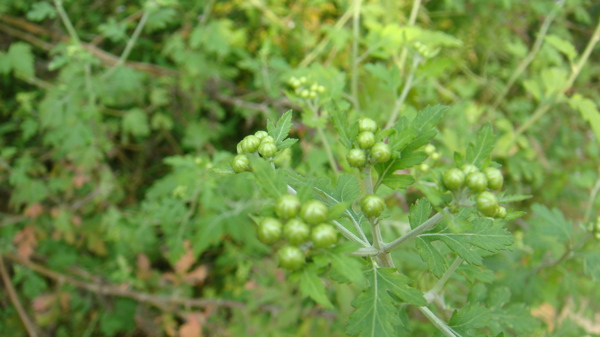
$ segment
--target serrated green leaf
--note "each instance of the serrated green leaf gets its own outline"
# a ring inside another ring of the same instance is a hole
[[[397,133],[390,137],[388,143],[392,151],[401,151],[409,144],[418,136],[418,131],[415,129],[407,125],[408,123],[406,118],[402,118],[396,126]]]
[[[592,278],[596,282],[600,280],[600,251],[586,252],[583,258],[584,260],[584,273]]]
[[[493,134],[492,124],[488,123],[483,126],[479,132],[475,141],[469,144],[466,154],[466,163],[475,165],[479,167],[490,155],[492,151],[495,142],[495,138]]]
[[[333,248],[322,252],[322,253],[314,257],[316,263],[323,266],[331,263],[332,269],[344,278],[348,282],[363,287],[366,285],[366,280],[363,271],[363,263],[359,258],[348,255],[355,251],[356,247],[351,244],[340,244]]]
[[[134,136],[144,137],[150,135],[150,128],[148,123],[148,119],[146,113],[142,110],[138,108],[134,108],[125,113],[122,120],[122,127],[124,133],[129,133]]]
[[[396,270],[392,268],[374,268],[366,272],[366,277],[370,284],[368,288],[359,295],[352,303],[356,310],[350,317],[347,327],[346,332],[351,335],[358,335],[361,337],[366,337],[395,336],[395,327],[402,324],[398,314],[397,303],[390,293],[411,304],[421,306],[426,305],[426,302],[421,292],[406,285],[410,280],[406,276],[396,273]]]
[[[356,123],[349,126],[347,116],[345,111],[336,111],[331,116],[334,127],[337,133],[338,139],[347,149],[351,149],[353,147],[352,143],[356,136],[358,132],[358,127]]]
[[[548,35],[545,37],[545,41],[552,46],[565,55],[572,62],[577,56],[577,52],[573,44],[569,41],[561,38],[555,35]]]
[[[300,278],[300,290],[303,296],[309,297],[326,308],[331,308],[334,307],[327,296],[326,291],[321,279],[317,274],[314,266],[303,269]]]
[[[292,126],[291,119],[292,121],[292,110],[289,110],[281,116],[278,121],[274,124],[269,120],[267,124],[267,129],[270,136],[274,138],[275,143],[279,146],[280,143],[287,137]]]
[[[293,145],[298,141],[298,139],[292,138],[287,138],[277,145],[277,147],[279,150],[291,147]]]
[[[383,179],[381,183],[393,189],[406,189],[416,181],[412,175],[404,174],[391,174],[393,175],[388,175]]]
[[[417,227],[429,219],[430,215],[432,211],[432,206],[426,198],[420,198],[415,204],[410,207],[409,220],[410,225],[413,229]]]
[[[416,150],[427,144],[437,135],[437,131],[433,129],[428,129],[430,130],[423,130],[417,137],[413,139],[411,143],[406,146],[402,152],[402,156],[406,156],[406,154]]]
[[[538,320],[531,315],[530,310],[522,303],[512,303],[501,309],[494,310],[491,312],[492,316],[492,322],[490,322],[490,326],[496,325],[507,330],[512,334],[519,336],[531,336],[532,334],[540,324]]]
[[[447,267],[446,260],[436,247],[432,245],[429,241],[419,237],[416,241],[416,247],[423,261],[427,263],[429,268],[433,275],[439,278],[443,275]]]
[[[411,127],[415,129],[419,133],[430,130],[436,126],[440,121],[443,117],[444,113],[448,110],[448,106],[436,105],[434,106],[429,106],[419,112],[415,118],[411,123]]]
[[[31,50],[31,45],[23,42],[15,42],[10,45],[7,55],[10,60],[12,70],[17,76],[21,76],[27,78],[35,76],[34,61],[34,57]]]
[[[34,21],[41,21],[47,18],[52,19],[56,17],[56,12],[53,6],[52,6],[47,2],[38,2],[33,4],[31,10],[27,12],[27,19]]]
[[[595,135],[596,140],[600,143],[600,113],[596,104],[592,99],[586,98],[579,94],[575,94],[568,100],[570,107],[579,111],[583,119],[587,121],[590,125]]]
[[[360,185],[357,179],[354,175],[345,174],[339,177],[337,185],[334,190],[332,196],[339,202],[352,202],[357,199],[360,195]]]
[[[253,174],[259,187],[265,191],[270,197],[277,199],[287,193],[287,187],[285,182],[281,175],[266,161],[264,159],[253,156],[248,156],[250,160]]]
[[[573,227],[565,218],[562,212],[556,208],[550,209],[544,205],[538,204],[533,204],[532,209],[539,218],[536,222],[540,224],[536,228],[542,233],[546,235],[555,237],[560,242],[565,242],[571,239]]]
[[[492,316],[487,308],[475,303],[469,303],[459,310],[454,312],[449,322],[449,325],[454,328],[459,328],[463,330],[473,329],[478,328],[485,327],[488,322],[492,319]]]

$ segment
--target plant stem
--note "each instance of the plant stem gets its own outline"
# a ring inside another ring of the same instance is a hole
[[[337,177],[339,174],[338,169],[331,149],[328,142],[325,134],[323,130],[323,127],[317,125],[316,129],[322,142],[328,158],[329,163],[331,167],[331,168]]]
[[[36,328],[28,316],[20,302],[17,294],[13,286],[4,263],[4,257],[0,255],[0,274],[2,278],[3,283],[7,293],[18,314],[30,337],[37,337]]]
[[[575,80],[578,76],[588,59],[595,46],[600,40],[600,20],[579,61],[573,69],[571,75],[562,89],[551,98],[540,103],[540,104],[529,120],[528,120],[515,131],[512,143],[514,144],[519,136],[523,133],[543,116],[550,108],[552,103],[554,103],[557,98],[565,94],[566,91],[571,88]]]
[[[123,52],[115,65],[105,73],[104,78],[109,77],[116,69],[124,64],[132,50],[140,35],[147,21],[150,14],[150,11],[145,11],[134,31],[133,36],[129,39]]]
[[[360,34],[359,27],[360,29],[360,18],[361,4],[362,0],[353,0],[353,30],[352,53],[352,64],[351,87],[351,93],[355,103],[355,107],[357,111],[360,111],[360,105],[358,95],[358,45]]]
[[[600,189],[600,177],[599,177],[595,184],[595,185],[590,192],[590,195],[587,207],[586,206],[586,211],[584,219],[584,223],[590,221],[593,207],[595,200]]]
[[[545,37],[551,24],[557,15],[564,2],[560,2],[556,8],[547,16],[542,25],[532,48],[528,54],[520,63],[492,105],[492,109],[496,109],[504,99],[507,94],[516,81],[527,68],[532,61],[534,60],[542,45]]]
[[[410,15],[408,25],[406,26],[414,26],[416,22],[417,15],[421,4],[421,0],[414,0]],[[407,55],[408,50],[406,45],[404,45],[401,54],[400,59],[398,62],[398,67],[400,72],[403,73],[404,71],[404,66],[406,61]]]
[[[387,253],[393,250],[403,243],[414,238],[424,232],[431,229],[444,218],[443,213],[449,209],[446,207],[441,211],[436,214],[426,221],[417,227],[413,229],[399,238],[389,243],[383,245],[383,251]]]
[[[335,34],[327,34],[325,38],[299,63],[299,67],[305,67],[309,65],[323,50],[327,45],[331,38]],[[341,29],[348,21],[352,17],[353,11],[352,7],[346,11],[333,27],[332,32]]]
[[[402,92],[400,96],[396,101],[392,112],[385,127],[385,129],[391,128],[395,123],[400,111],[402,106],[404,103],[409,91],[412,87],[412,83],[414,79],[415,71],[418,65],[421,60],[421,56],[415,55],[412,66],[411,71],[408,76],[407,80],[405,84]]]
[[[432,302],[436,294],[438,294],[448,280],[464,260],[458,256],[453,263],[446,271],[431,290],[427,292],[424,296],[428,303]]]
[[[455,333],[448,325],[434,314],[429,308],[425,307],[418,307],[418,308],[432,323],[437,328],[446,336],[449,337],[460,337],[460,335]]]
[[[54,3],[58,13],[69,34],[73,40],[78,44],[76,45],[81,45],[81,42],[68,16],[62,5],[62,0],[54,0]]]

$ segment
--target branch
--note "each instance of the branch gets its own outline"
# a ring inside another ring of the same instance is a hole
[[[383,245],[383,251],[387,253],[393,250],[398,247],[402,243],[412,239],[417,236],[426,231],[431,229],[444,218],[443,213],[449,209],[447,207],[439,212],[419,226],[413,229],[399,238],[389,243]]]
[[[27,315],[21,304],[14,288],[12,284],[4,263],[4,257],[0,256],[0,273],[7,292],[9,297],[26,329],[30,337],[37,337],[36,328],[31,321]]]

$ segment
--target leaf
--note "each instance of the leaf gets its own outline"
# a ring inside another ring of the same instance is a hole
[[[334,127],[337,133],[338,140],[347,148],[350,149],[353,147],[352,143],[356,136],[358,132],[358,127],[356,123],[349,125],[348,122],[347,115],[345,111],[336,111],[331,116]]]
[[[418,131],[414,128],[408,125],[408,120],[403,116],[396,125],[395,128],[397,131],[397,133],[391,136],[388,143],[392,150],[393,151],[401,151],[417,137]]]
[[[393,189],[406,189],[416,181],[412,175],[404,174],[392,174],[387,176],[383,179],[381,183]]]
[[[436,105],[434,106],[429,106],[419,112],[410,125],[419,133],[433,129],[440,121],[443,117],[444,113],[448,110],[448,106]]]
[[[596,282],[600,280],[600,251],[593,251],[585,253],[584,258],[584,273],[592,278]]]
[[[279,150],[291,147],[293,145],[298,141],[298,139],[292,138],[287,138],[277,145],[277,147]]]
[[[454,312],[449,322],[450,326],[457,329],[465,330],[478,328],[485,327],[488,322],[492,319],[492,316],[487,308],[475,303],[469,303],[459,310]]]
[[[309,266],[311,267],[304,268],[300,277],[300,290],[303,296],[309,297],[326,308],[331,308],[334,307],[327,296],[326,291],[321,279],[317,274],[315,266]]]
[[[281,116],[275,125],[269,120],[267,124],[267,129],[270,136],[274,138],[275,143],[279,146],[280,143],[287,137],[290,130],[292,126],[291,119],[292,121],[292,110],[289,110]]]
[[[11,44],[7,54],[11,64],[13,70],[16,75],[27,78],[35,76],[34,63],[34,57],[31,51],[31,45],[21,42],[16,42]]]
[[[475,141],[471,143],[467,149],[466,156],[466,164],[472,164],[479,167],[483,161],[487,159],[492,152],[495,141],[491,124],[488,123],[483,126],[479,132]]]
[[[351,335],[358,335],[361,337],[366,337],[395,336],[395,326],[403,325],[398,313],[397,303],[392,294],[413,305],[422,306],[427,304],[421,292],[408,286],[409,278],[401,274],[397,274],[395,268],[374,268],[366,272],[366,277],[370,284],[368,288],[359,295],[352,303],[356,310],[350,317],[347,325],[346,332]]]
[[[573,61],[577,56],[577,52],[575,48],[571,42],[563,39],[555,35],[548,35],[545,37],[545,41],[552,46],[565,55],[570,60],[568,61]]]
[[[258,185],[262,189],[270,196],[276,199],[287,193],[287,187],[285,182],[279,173],[268,162],[261,158],[254,156],[249,156],[251,163],[252,171]]]
[[[138,108],[134,108],[125,113],[122,120],[122,124],[123,132],[132,134],[134,136],[144,137],[150,135],[150,130],[146,113],[142,110]]]
[[[536,222],[540,222],[538,227],[540,232],[546,235],[555,237],[560,242],[565,242],[571,239],[573,229],[571,223],[566,220],[562,212],[558,209],[554,208],[551,210],[546,206],[539,204],[533,204],[532,209],[539,218]]]
[[[433,275],[439,278],[443,275],[447,267],[446,260],[436,247],[430,242],[419,237],[416,241],[416,247],[419,252],[421,257],[423,261],[427,263],[429,268]]]
[[[600,143],[600,113],[596,104],[592,99],[586,98],[579,94],[575,94],[568,100],[570,107],[579,111],[583,119],[587,121],[590,125],[595,135],[596,141]]]
[[[333,192],[332,195],[338,202],[352,202],[357,199],[360,195],[360,185],[357,179],[354,175],[344,174],[338,178],[338,183]]]
[[[47,18],[52,19],[56,17],[56,12],[53,6],[46,2],[37,2],[32,5],[32,9],[27,12],[27,19],[34,21],[42,21]]]
[[[146,23],[144,27],[146,31],[150,33],[159,30],[166,28],[168,24],[176,21],[179,17],[179,16],[176,10],[172,8],[159,8],[161,9],[151,11]]]
[[[509,195],[507,196],[503,196],[499,198],[498,197],[498,202],[501,203],[508,203],[520,201],[529,199],[533,197],[532,195]]]
[[[410,210],[409,219],[410,226],[414,229],[429,219],[430,215],[432,211],[432,206],[426,198],[420,198],[415,204],[411,206]]]
[[[427,240],[440,240],[446,244],[453,251],[470,264],[481,265],[482,259],[481,254],[473,247],[475,246],[489,252],[494,253],[504,250],[514,242],[512,236],[505,228],[497,228],[491,227],[491,220],[486,219],[474,224],[477,224],[477,230],[472,232],[458,233],[452,233],[446,232],[421,234],[419,237]]]
[[[360,258],[348,255],[356,250],[355,244],[345,243],[344,244],[340,244],[329,250],[324,250],[321,254],[314,256],[315,263],[321,266],[331,264],[333,270],[344,278],[344,282],[355,284],[363,288],[366,284],[365,277],[363,273],[363,264]]]

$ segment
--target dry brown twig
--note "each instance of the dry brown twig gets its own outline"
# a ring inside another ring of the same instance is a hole
[[[37,337],[37,327],[33,324],[31,320],[28,316],[20,302],[17,294],[12,284],[6,268],[4,262],[4,257],[0,255],[0,274],[6,290],[11,301],[18,313],[18,314],[30,337]]]

